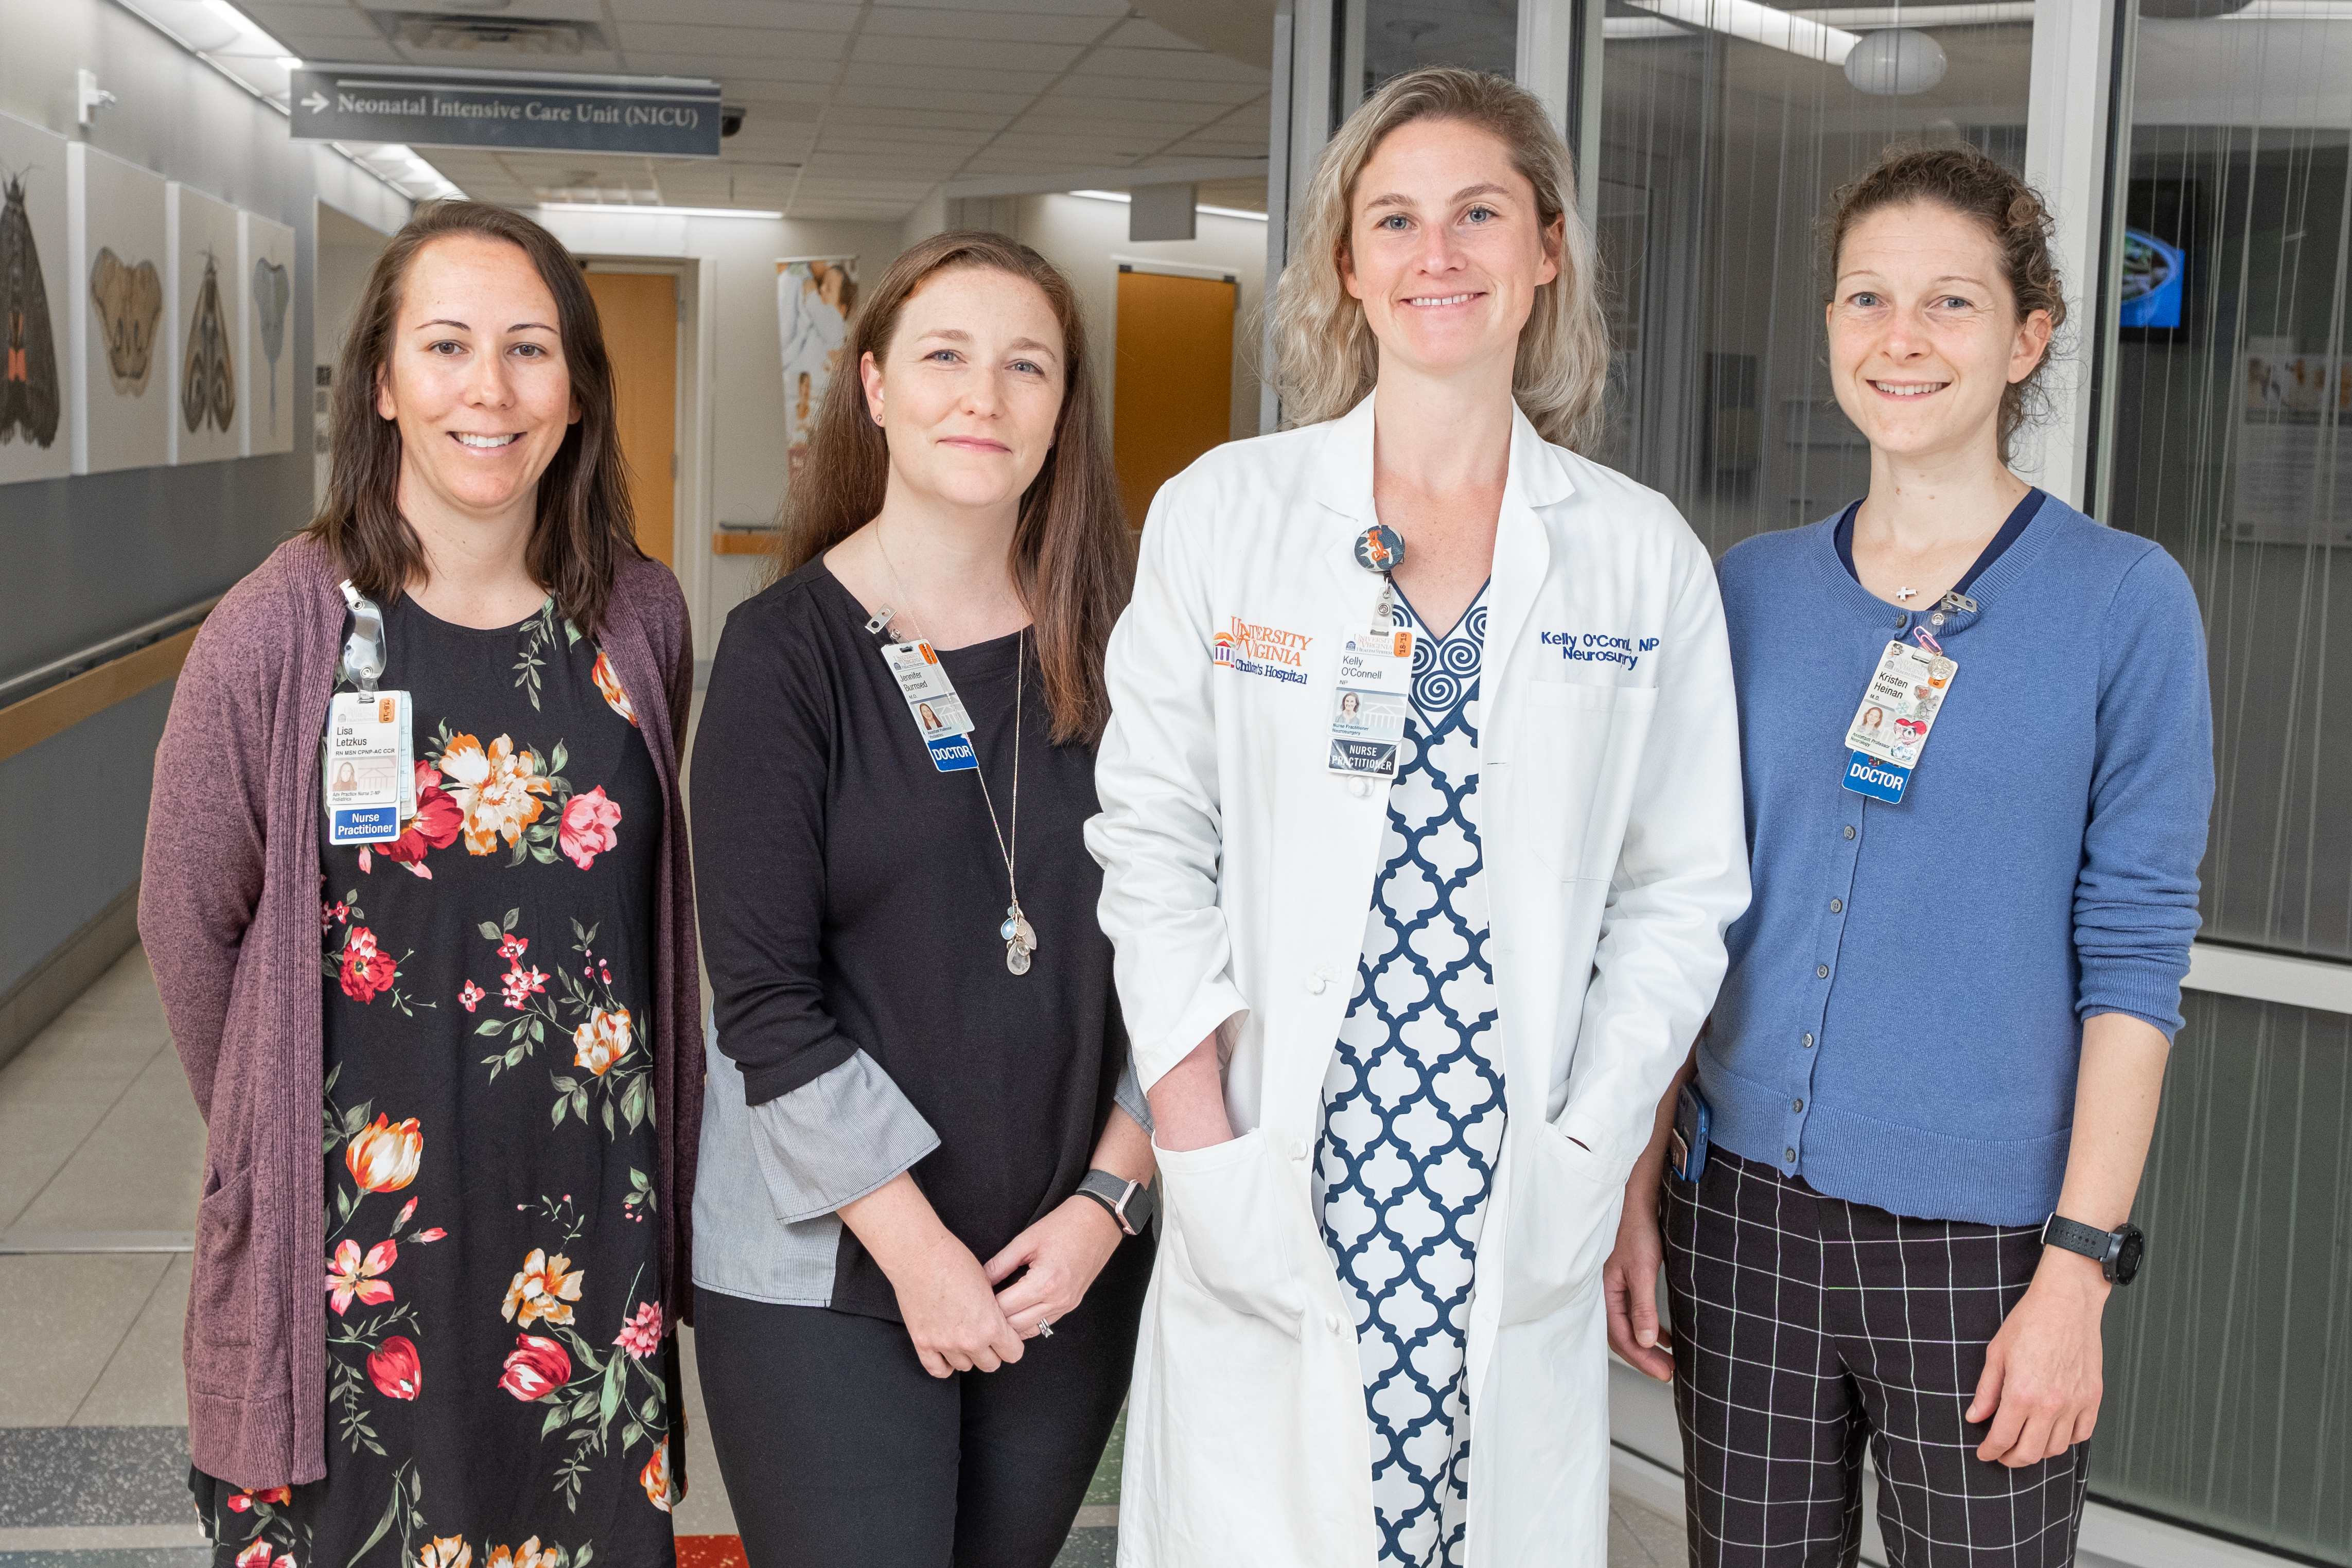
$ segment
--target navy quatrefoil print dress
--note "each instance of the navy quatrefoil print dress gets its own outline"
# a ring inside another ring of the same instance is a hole
[[[1412,713],[1390,798],[1383,868],[1375,887],[1353,996],[1323,1088],[1316,1195],[1326,1242],[1353,1307],[1371,1433],[1372,1490],[1381,1563],[1448,1568],[1460,1563],[1466,1524],[1470,1426],[1465,1373],[1470,1297],[1476,1251],[1507,1120],[1493,981],[1485,949],[1489,925],[1477,795],[1479,683],[1487,612],[1485,590],[1454,629],[1438,639],[1400,601],[1393,620],[1415,632]]]

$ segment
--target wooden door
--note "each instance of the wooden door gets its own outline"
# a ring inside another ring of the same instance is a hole
[[[674,568],[678,298],[675,276],[590,271],[583,276],[597,307],[614,379],[618,428],[635,512],[637,542],[648,556]]]
[[[1230,439],[1234,328],[1237,297],[1235,281],[1151,274],[1121,268],[1118,278],[1114,441],[1115,458],[1130,528],[1140,528],[1157,488],[1210,448]]]

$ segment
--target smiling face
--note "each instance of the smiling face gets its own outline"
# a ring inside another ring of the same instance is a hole
[[[892,491],[937,505],[977,510],[1016,505],[1042,467],[1054,440],[1066,375],[1064,335],[1048,298],[1034,283],[992,268],[961,267],[934,274],[907,298],[882,359],[869,351],[859,363],[869,412],[887,433]]]
[[[1508,146],[1495,135],[1461,120],[1427,119],[1409,122],[1385,136],[1362,168],[1350,200],[1349,235],[1339,264],[1345,287],[1362,304],[1386,370],[1393,361],[1425,374],[1448,377],[1499,364],[1506,382],[1538,289],[1558,277],[1565,219],[1542,223],[1533,185],[1514,168]]]
[[[402,440],[401,507],[413,521],[427,512],[476,522],[502,519],[534,507],[537,484],[579,414],[564,359],[556,301],[522,249],[504,241],[462,234],[436,238],[418,250],[409,265],[386,362],[377,376],[377,412],[397,423]]]
[[[1836,289],[1827,310],[1830,363],[1839,404],[1879,452],[1916,460],[1998,452],[2000,401],[2008,387],[2030,375],[2049,344],[2052,328],[2048,313],[2036,310],[2021,320],[1992,237],[1979,224],[1937,203],[1916,202],[1872,212],[1850,228],[1837,260]]]

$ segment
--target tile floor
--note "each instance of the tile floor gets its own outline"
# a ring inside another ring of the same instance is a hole
[[[203,1133],[170,1043],[142,952],[134,948],[14,1060],[0,1068],[0,1340],[11,1348],[0,1360],[0,1568],[205,1568],[209,1560],[188,1509],[181,1337],[188,1283],[188,1236],[200,1180]],[[689,1330],[686,1341],[689,1496],[676,1514],[681,1536],[732,1537],[734,1521],[706,1435]],[[1669,1568],[1685,1558],[1680,1525],[1619,1496],[1612,1511],[1610,1568]],[[1109,1568],[1116,1552],[1118,1437],[1055,1568]]]

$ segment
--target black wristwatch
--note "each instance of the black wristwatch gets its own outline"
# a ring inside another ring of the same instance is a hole
[[[2144,1234],[2129,1222],[2110,1232],[2053,1215],[2046,1221],[2042,1237],[2044,1246],[2055,1246],[2090,1258],[2100,1263],[2105,1279],[2118,1286],[2128,1286],[2137,1279],[2144,1261],[2146,1246]]]
[[[1099,1169],[1089,1170],[1077,1189],[1079,1195],[1091,1198],[1104,1207],[1126,1236],[1139,1235],[1152,1220],[1157,1202],[1150,1186]]]

